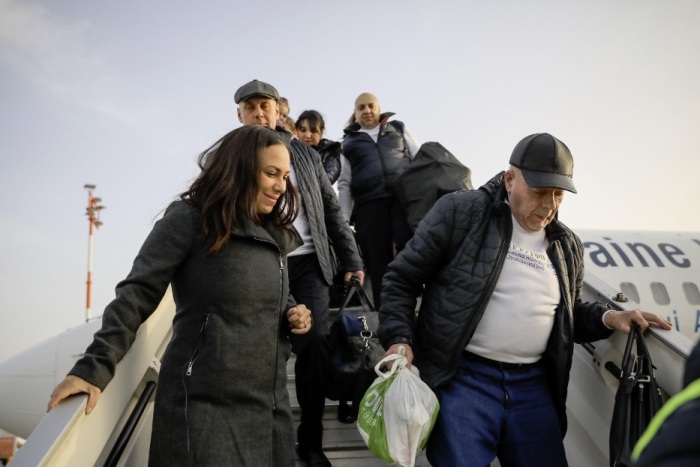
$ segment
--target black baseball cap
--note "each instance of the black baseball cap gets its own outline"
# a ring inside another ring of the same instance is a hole
[[[280,97],[276,88],[269,84],[258,80],[252,80],[239,88],[234,95],[234,99],[236,104],[246,100],[251,97],[256,96],[260,96],[270,98],[278,102]]]
[[[577,192],[573,183],[573,158],[567,146],[562,142],[548,133],[538,133],[526,137],[519,142],[514,149],[509,162],[513,166],[520,169],[526,182],[530,187],[563,189],[573,193]]]

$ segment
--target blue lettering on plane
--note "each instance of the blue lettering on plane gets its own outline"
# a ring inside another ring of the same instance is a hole
[[[679,320],[678,319],[677,312],[675,309],[672,311],[673,315],[673,320],[671,316],[667,316],[667,320],[672,323],[672,324],[675,328],[675,330],[680,332]]]
[[[671,322],[676,331],[682,332],[677,311],[674,309],[671,316],[666,315],[666,319]],[[696,309],[696,320],[694,329],[694,333],[697,334],[700,329],[700,309]]]
[[[651,265],[661,268],[668,266],[674,266],[680,268],[691,268],[691,262],[685,253],[678,246],[668,243],[660,243],[654,247],[641,242],[627,242],[622,245],[615,242],[609,237],[602,237],[609,243],[589,242],[584,242],[584,246],[592,262],[599,267],[614,267],[623,266],[632,267],[636,265],[647,268]],[[700,245],[700,241],[693,239],[694,242]]]

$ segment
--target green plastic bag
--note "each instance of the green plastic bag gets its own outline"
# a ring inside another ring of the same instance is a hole
[[[407,363],[402,346],[397,354],[390,355],[378,362],[374,369],[378,376],[366,392],[360,404],[357,425],[363,440],[373,454],[385,462],[401,466],[414,467],[416,455],[423,451],[438,414],[439,404],[436,396],[432,391],[420,378],[418,369],[414,366],[406,368]],[[384,364],[391,364],[391,369],[384,373],[378,369]]]

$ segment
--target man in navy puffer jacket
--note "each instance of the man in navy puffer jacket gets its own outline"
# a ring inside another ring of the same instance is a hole
[[[357,238],[371,282],[374,304],[379,307],[382,278],[388,265],[411,237],[412,231],[392,191],[392,185],[418,151],[419,146],[412,134],[402,122],[390,119],[394,114],[390,112],[382,113],[376,97],[369,93],[362,93],[356,98],[352,122],[344,131],[340,176],[337,183],[339,200],[345,217],[354,224]]]
[[[573,159],[567,146],[551,135],[543,133],[528,136],[519,142],[512,154],[509,167],[478,190],[454,192],[441,198],[418,226],[415,235],[388,268],[382,288],[379,336],[389,355],[404,345],[408,361],[414,361],[424,380],[436,391],[441,407],[433,433],[429,439],[427,457],[433,466],[484,466],[499,458],[501,465],[536,466],[567,466],[563,440],[566,430],[565,401],[574,342],[588,342],[608,337],[615,329],[627,333],[632,320],[645,329],[650,323],[669,330],[672,325],[657,315],[637,310],[616,313],[601,303],[583,303],[581,298],[584,270],[584,248],[579,238],[556,218],[565,191],[576,193],[573,183]],[[422,293],[422,303],[416,319],[416,297]]]

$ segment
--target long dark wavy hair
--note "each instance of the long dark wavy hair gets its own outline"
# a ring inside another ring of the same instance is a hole
[[[186,192],[180,194],[180,199],[201,208],[202,236],[210,240],[210,253],[215,253],[230,240],[231,230],[234,226],[241,227],[245,221],[251,221],[259,225],[267,220],[280,225],[291,234],[292,225],[298,213],[300,203],[298,192],[288,179],[285,190],[270,214],[262,215],[257,212],[256,201],[259,189],[258,184],[258,177],[261,171],[261,152],[267,147],[278,144],[286,145],[288,152],[290,148],[276,131],[257,125],[249,125],[231,131],[198,156],[198,162],[201,172]]]

